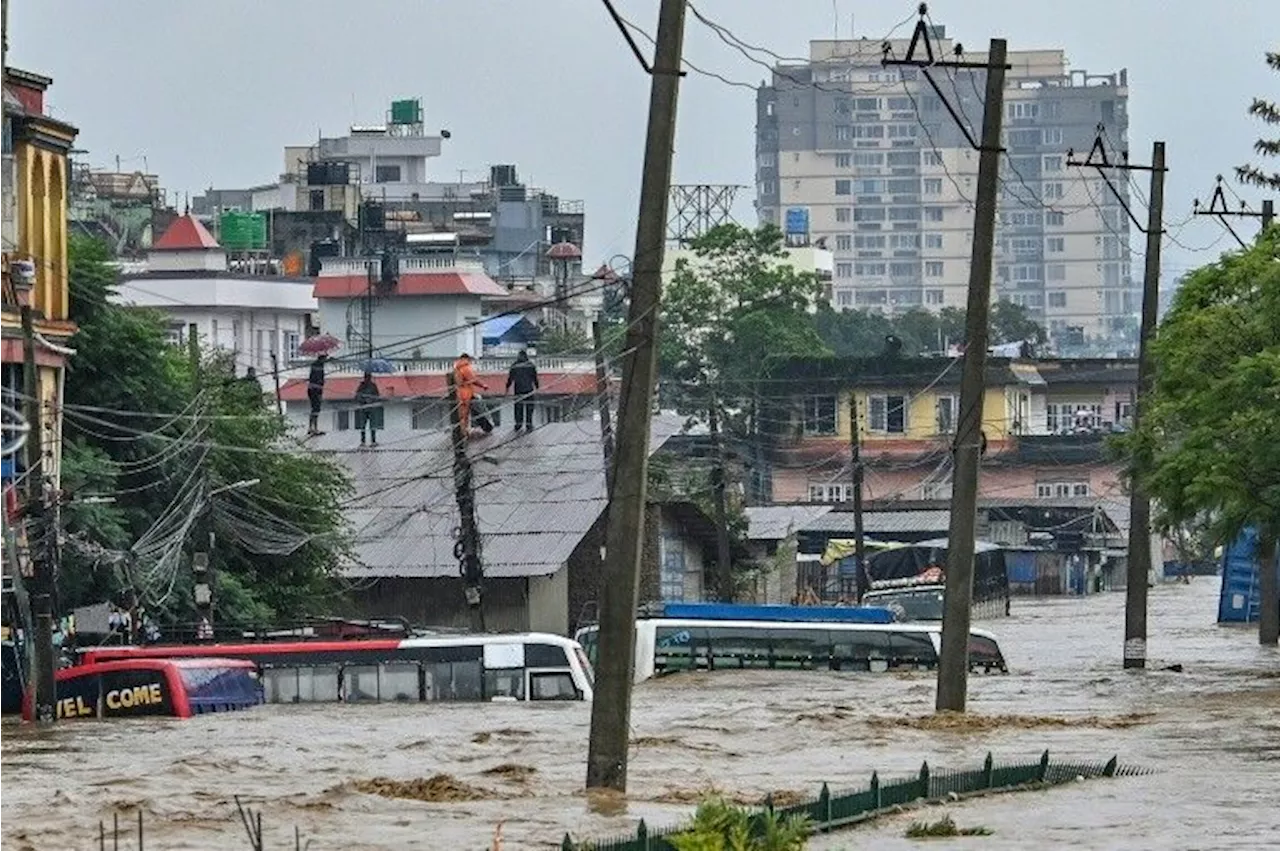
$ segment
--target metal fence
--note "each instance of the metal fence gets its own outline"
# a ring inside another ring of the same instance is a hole
[[[990,752],[981,768],[934,772],[925,762],[916,775],[884,783],[874,772],[869,785],[861,790],[834,795],[825,783],[815,799],[785,807],[774,807],[770,799],[766,797],[753,822],[762,829],[764,812],[773,811],[784,819],[796,816],[806,817],[813,832],[826,832],[872,818],[896,807],[917,803],[941,802],[956,796],[993,791],[1007,791],[1068,783],[1080,778],[1134,776],[1151,773],[1144,769],[1119,765],[1116,756],[1105,762],[1077,763],[1052,763],[1047,749],[1037,761],[997,766]],[[651,831],[641,819],[634,835],[602,840],[574,841],[567,833],[561,844],[562,851],[675,851],[670,838],[688,829],[688,824]]]

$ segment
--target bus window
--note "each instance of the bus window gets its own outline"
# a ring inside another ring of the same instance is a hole
[[[765,630],[743,629],[729,627],[714,627],[707,630],[710,644],[711,668],[741,668],[768,667],[770,663],[769,635]]]
[[[484,672],[485,686],[485,698],[506,697],[524,700],[524,690],[525,670],[520,668],[489,669]]]
[[[590,628],[579,635],[578,640],[587,658],[593,667],[598,665],[597,649],[598,645],[598,630],[595,628]]]
[[[182,667],[179,673],[187,695],[189,707],[193,714],[222,711],[256,705],[261,702],[261,688],[253,669],[240,667]]]
[[[884,632],[876,630],[852,629],[846,630],[832,630],[832,669],[837,670],[869,670],[872,660],[887,660],[889,653],[889,638]]]
[[[976,667],[1002,671],[1006,670],[1005,663],[997,644],[993,639],[982,636],[970,635],[968,647],[969,663],[971,667]]]
[[[298,688],[298,669],[290,667],[273,667],[264,669],[262,674],[266,699],[268,703],[294,703],[299,701]]]
[[[378,665],[353,665],[343,667],[343,681],[345,692],[345,700],[349,702],[378,700]]]
[[[302,667],[297,669],[297,691],[296,702],[335,702],[339,700],[339,673],[337,667]]]
[[[456,662],[440,662],[431,666],[429,671],[430,687],[427,694],[427,700],[454,701],[481,700],[481,665],[479,660]]]
[[[557,672],[537,672],[530,674],[530,699],[535,701],[554,700],[580,700],[580,694],[574,685],[572,677],[569,673]]]
[[[419,667],[413,663],[385,663],[380,666],[379,685],[379,693],[382,700],[407,701],[417,701],[419,697]]]
[[[686,670],[695,667],[694,658],[693,635],[691,629],[680,627],[660,627],[655,629],[655,671],[673,671]]]
[[[820,664],[825,669],[830,653],[830,646],[827,632],[823,630],[769,629],[771,642],[773,665],[778,668],[793,668],[810,669]]]
[[[550,644],[528,644],[525,650],[526,665],[530,668],[568,668],[570,663],[564,647]]]
[[[890,632],[889,636],[890,640],[890,667],[909,666],[923,666],[936,667],[938,659],[930,634],[922,632]]]

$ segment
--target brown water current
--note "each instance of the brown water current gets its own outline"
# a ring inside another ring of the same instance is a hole
[[[197,719],[67,723],[47,732],[5,723],[0,750],[0,830],[5,850],[97,848],[97,823],[119,811],[124,821],[144,810],[148,849],[247,848],[235,814],[234,795],[262,810],[268,848],[292,848],[295,825],[315,849],[488,849],[500,821],[506,848],[555,848],[567,830],[576,837],[603,837],[634,829],[637,818],[658,826],[682,820],[706,788],[749,803],[770,792],[781,802],[814,794],[825,780],[834,790],[863,787],[874,769],[886,776],[917,771],[922,760],[940,768],[975,768],[990,750],[998,760],[1034,760],[1046,747],[1056,759],[1121,761],[1157,769],[1153,776],[1093,780],[1057,789],[972,800],[901,816],[814,840],[814,849],[921,847],[902,835],[910,819],[952,814],[961,826],[986,825],[993,836],[928,842],[927,848],[1280,849],[1280,652],[1258,646],[1255,632],[1214,626],[1218,579],[1152,590],[1148,671],[1122,672],[1123,594],[1077,599],[1015,600],[1012,617],[982,624],[997,633],[1013,673],[970,679],[970,720],[920,720],[934,705],[934,675],[763,671],[696,673],[646,683],[636,689],[628,796],[584,795],[588,704],[278,706]]]

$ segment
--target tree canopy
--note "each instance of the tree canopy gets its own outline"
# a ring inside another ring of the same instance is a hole
[[[1132,455],[1136,474],[1160,509],[1159,519],[1166,528],[1203,522],[1219,544],[1232,539],[1246,526],[1257,525],[1280,535],[1280,228],[1273,227],[1249,250],[1226,254],[1214,263],[1196,270],[1185,279],[1150,348],[1156,370],[1153,388],[1140,411],[1139,431],[1122,442]]]
[[[171,344],[164,316],[110,302],[116,278],[104,245],[74,236],[68,245],[72,314],[79,326],[65,388],[63,489],[67,494],[62,518],[69,538],[58,586],[63,609],[109,597],[121,602],[134,589],[150,612],[168,620],[191,620],[189,553],[196,534],[207,521],[218,538],[211,559],[215,575],[216,615],[222,623],[294,617],[324,608],[336,590],[333,571],[347,544],[339,503],[349,487],[342,471],[328,460],[289,447],[285,424],[254,380],[236,378],[234,364],[225,354],[205,352],[194,363],[186,349]],[[219,487],[253,480],[252,486],[211,497]]]
[[[1237,178],[1243,183],[1270,189],[1280,189],[1280,171],[1265,170],[1252,163],[1236,167]],[[1280,108],[1275,101],[1259,97],[1254,97],[1248,110],[1249,114],[1257,118],[1270,127],[1280,125]],[[1261,156],[1271,158],[1280,157],[1280,137],[1275,138],[1259,138],[1254,145],[1255,152]],[[1274,71],[1280,74],[1280,53],[1268,52],[1265,56],[1266,64]]]

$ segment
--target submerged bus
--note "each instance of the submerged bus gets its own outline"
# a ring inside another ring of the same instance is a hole
[[[820,607],[808,607],[806,620],[768,620],[655,617],[642,617],[636,621],[635,682],[680,671],[765,668],[780,669],[850,671],[929,670],[938,667],[941,625],[851,621],[844,618],[827,621],[819,620]],[[976,628],[969,633],[969,664],[974,673],[1007,672],[1007,666],[994,634]],[[593,664],[598,650],[597,625],[581,629],[576,636]],[[832,608],[828,611],[839,613],[876,610]]]
[[[592,696],[592,670],[578,642],[559,636],[537,633],[516,634],[423,636],[400,640],[360,639],[341,641],[297,641],[105,648],[86,650],[81,656],[82,664],[121,659],[215,656],[248,660],[259,668],[268,703],[354,702],[367,701],[519,701],[590,700]]]
[[[202,657],[181,659],[137,658],[92,663],[61,669],[56,672],[56,717],[60,720],[163,716],[185,718],[207,713],[246,709],[263,703],[263,691],[254,665],[246,660]],[[32,714],[31,695],[29,690],[23,702],[23,717],[30,721]]]

